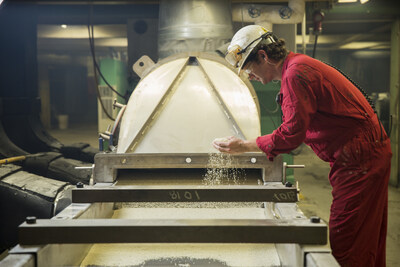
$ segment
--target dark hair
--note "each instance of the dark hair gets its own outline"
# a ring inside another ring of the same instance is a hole
[[[248,57],[243,65],[244,66],[251,61],[255,61],[259,64],[259,60],[257,56],[257,52],[261,49],[265,51],[268,57],[269,58],[274,60],[279,61],[287,56],[288,52],[288,51],[285,46],[285,42],[284,39],[277,39],[276,36],[272,36],[275,41],[275,43],[267,44],[262,44],[255,48],[252,52]]]

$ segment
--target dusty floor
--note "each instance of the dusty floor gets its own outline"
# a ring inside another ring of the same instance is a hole
[[[295,156],[294,161],[295,164],[303,164],[307,167],[303,169],[295,169],[295,179],[298,180],[301,192],[301,198],[299,205],[304,213],[308,216],[317,215],[325,221],[329,221],[329,211],[331,200],[331,188],[328,179],[329,165],[318,158],[315,155],[307,146],[303,146],[299,155]],[[400,189],[389,186],[389,213],[388,224],[387,247],[387,267],[393,267],[400,266]],[[49,130],[50,134],[59,140],[63,143],[68,144],[79,142],[89,143],[92,147],[98,147],[98,139],[97,126],[93,125],[77,126],[72,125],[66,130]]]

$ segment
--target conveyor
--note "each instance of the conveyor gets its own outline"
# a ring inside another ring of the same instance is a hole
[[[327,240],[326,224],[315,218],[306,218],[295,203],[298,199],[298,187],[290,184],[285,185],[276,180],[283,171],[279,166],[284,166],[280,157],[270,163],[262,154],[254,153],[230,157],[235,164],[232,168],[242,169],[240,180],[247,179],[241,184],[230,184],[209,186],[202,184],[202,179],[197,179],[206,173],[207,166],[205,161],[207,154],[186,154],[180,153],[175,155],[152,154],[142,155],[134,154],[110,155],[109,162],[120,161],[122,156],[126,161],[121,165],[113,164],[107,165],[101,164],[109,155],[100,153],[95,159],[95,166],[101,166],[101,170],[94,168],[93,185],[89,186],[80,185],[71,191],[73,204],[50,220],[37,220],[30,218],[20,226],[20,245],[10,252],[15,256],[34,252],[38,266],[211,266],[302,266],[308,257],[317,254],[319,261],[323,261],[314,266],[336,266],[326,264],[334,260],[325,245]],[[167,179],[169,185],[154,185],[151,176],[151,171],[158,175],[155,179]],[[182,169],[186,170],[183,175],[176,172],[179,177],[162,177],[160,173],[170,173]],[[148,163],[158,161],[154,168],[146,168]],[[114,176],[103,176],[103,171],[116,174]],[[64,257],[54,257],[57,252],[63,252]],[[188,157],[192,158],[190,164],[185,162]],[[178,167],[186,163],[186,168]],[[244,175],[248,170],[250,175]]]
[[[96,155],[90,185],[79,184],[72,191],[72,204],[50,220],[28,218],[19,228],[19,244],[2,263],[12,266],[322,266],[337,266],[327,246],[327,225],[318,218],[306,218],[297,205],[299,190],[297,184],[286,183],[286,168],[293,167],[283,162],[280,155],[270,162],[263,153],[248,153],[232,156],[217,154],[210,144],[215,137],[234,135],[249,139],[260,135],[258,103],[251,86],[242,80],[217,57],[199,53],[175,55],[154,65],[142,62],[146,70],[141,70],[142,79],[110,133],[110,140],[118,140],[117,144],[110,142],[110,152],[103,152]],[[218,184],[209,182],[218,177]]]

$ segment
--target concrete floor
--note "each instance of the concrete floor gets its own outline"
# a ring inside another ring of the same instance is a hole
[[[307,146],[303,145],[300,150],[300,154],[294,157],[294,164],[303,164],[307,167],[303,169],[295,169],[295,178],[299,183],[301,192],[299,206],[306,216],[318,216],[326,222],[329,220],[329,213],[331,201],[331,187],[328,180],[329,164],[324,162],[317,157]],[[388,224],[387,247],[387,266],[390,267],[400,266],[400,189],[389,186],[389,213]],[[65,130],[54,129],[49,131],[50,134],[64,144],[70,144],[78,142],[84,142],[89,144],[94,147],[98,147],[98,133],[96,125],[72,126]]]

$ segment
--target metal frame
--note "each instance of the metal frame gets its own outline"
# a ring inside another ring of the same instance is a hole
[[[23,245],[58,244],[64,243],[71,244],[100,243],[205,243],[287,243],[312,244],[327,244],[327,226],[323,223],[312,223],[309,219],[286,220],[264,219],[241,219],[231,220],[225,219],[189,220],[185,219],[171,220],[142,220],[120,219],[105,219],[51,220],[41,219],[32,224],[24,223],[19,227],[19,242]]]
[[[240,127],[237,123],[230,111],[228,107],[219,93],[211,79],[208,75],[201,63],[196,57],[197,62],[200,69],[204,75],[205,79],[209,82],[210,85],[212,90],[211,90],[217,99],[223,111],[228,119],[232,124],[239,138],[246,139]]]
[[[35,262],[35,266],[39,267],[46,266],[78,266],[84,257],[85,257],[92,245],[93,244],[43,244],[39,246],[25,246],[17,245],[9,251],[9,255],[4,260],[7,264],[8,257],[15,258],[15,265],[9,265],[15,267],[31,267],[31,265],[26,265],[19,261],[31,254]],[[95,203],[93,204],[72,204],[65,209],[53,218],[52,221],[71,221],[81,219],[108,218],[113,215],[113,204],[109,203]],[[2,266],[3,261],[1,261],[0,264]]]
[[[95,165],[93,171],[94,183],[113,183],[117,178],[119,169],[140,169],[183,168],[207,168],[209,158],[209,154],[205,153],[139,153],[135,154],[125,153],[118,154],[108,153],[99,153],[95,155]],[[266,182],[282,182],[282,156],[277,156],[273,161],[269,161],[263,153],[246,153],[244,154],[231,156],[233,166],[226,166],[230,168],[253,169],[260,169],[262,172],[262,177],[259,178]]]
[[[294,202],[298,201],[297,192],[297,188],[293,187],[286,187],[280,183],[273,183],[275,184],[260,186],[249,186],[245,185],[235,186],[184,186],[180,185],[168,186],[111,186],[107,187],[87,186],[84,188],[75,188],[72,192],[72,202],[77,203],[112,202]]]

